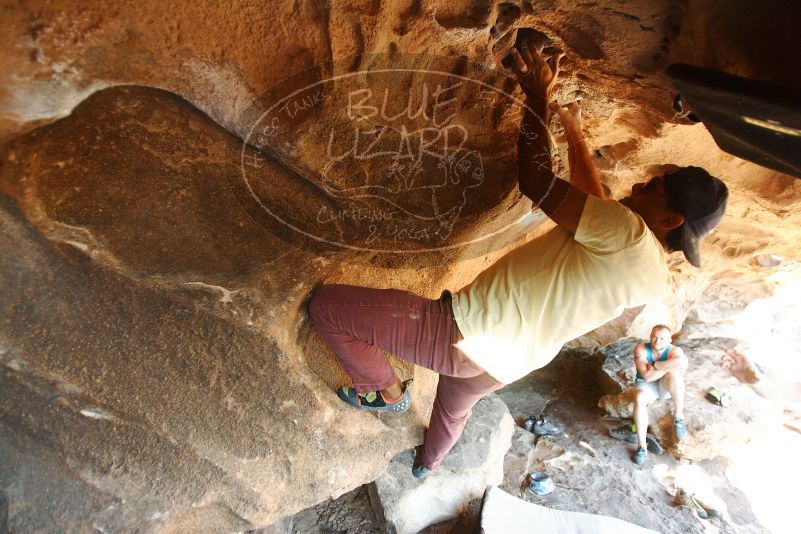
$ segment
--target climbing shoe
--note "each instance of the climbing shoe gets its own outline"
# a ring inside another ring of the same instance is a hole
[[[346,386],[342,386],[337,390],[337,394],[340,399],[357,409],[361,410],[380,411],[400,414],[406,412],[410,408],[411,402],[411,396],[407,386],[412,380],[408,380],[403,383],[403,393],[399,398],[393,401],[387,400],[380,391],[374,391],[357,393],[353,388]]]
[[[412,467],[412,475],[417,479],[421,480],[427,477],[431,471],[427,468],[423,466],[420,460],[420,447],[418,447],[415,452],[415,456]]]
[[[609,436],[615,439],[625,441],[632,443],[637,443],[637,437],[634,425],[625,425],[618,428],[610,428],[608,431]]]
[[[631,460],[637,465],[641,465],[644,463],[647,456],[647,451],[645,447],[639,447],[635,452]]]
[[[704,509],[710,519],[719,519],[723,517],[722,513],[718,510],[712,505],[706,502],[700,498],[696,495],[692,495],[694,502],[699,506]]]
[[[633,443],[637,443],[637,437],[634,425],[625,425],[618,428],[610,428],[608,433],[612,438]],[[646,437],[647,448],[648,452],[658,455],[660,455],[665,451],[655,436],[647,432]]]
[[[555,435],[561,434],[564,430],[562,426],[554,423],[544,418],[535,418],[533,417],[526,420],[524,424],[524,428],[538,436]]]
[[[718,389],[713,386],[707,389],[706,396],[707,400],[719,406],[724,407],[728,407],[730,404],[730,400],[728,394]]]
[[[686,426],[683,419],[677,417],[674,421],[674,427],[675,437],[677,441],[681,441],[683,439],[687,432]]]
[[[721,517],[721,513],[711,507],[708,509],[703,505],[701,503],[695,495],[682,488],[678,488],[676,495],[676,501],[679,505],[688,507],[695,512],[698,517],[704,519],[717,518]]]
[[[428,476],[430,470],[422,465],[415,462],[412,467],[412,475],[417,479],[421,480]]]

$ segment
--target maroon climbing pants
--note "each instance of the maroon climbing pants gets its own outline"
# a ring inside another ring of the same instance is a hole
[[[319,334],[331,347],[352,381],[357,392],[386,389],[396,381],[396,374],[380,349],[384,349],[401,359],[439,373],[439,383],[431,417],[422,450],[421,463],[429,469],[435,469],[460,437],[472,408],[481,397],[504,386],[470,360],[455,346],[462,338],[453,316],[450,293],[444,291],[439,300],[427,299],[406,291],[391,289],[376,289],[344,285],[326,285],[317,289],[309,305],[310,316]]]

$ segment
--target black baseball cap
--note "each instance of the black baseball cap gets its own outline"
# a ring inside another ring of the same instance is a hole
[[[697,268],[701,266],[699,243],[700,238],[712,231],[720,222],[725,212],[728,198],[728,187],[719,179],[712,176],[705,170],[698,167],[691,166],[681,168],[664,175],[664,185],[671,209],[683,213],[685,221],[676,231],[675,237],[670,237],[668,245],[675,250],[681,250],[688,261]]]

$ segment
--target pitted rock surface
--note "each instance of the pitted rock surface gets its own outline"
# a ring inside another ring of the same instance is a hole
[[[307,325],[305,303],[315,285],[332,269],[325,255],[293,247],[248,216],[227,180],[238,172],[238,163],[226,149],[237,141],[183,101],[163,91],[144,88],[116,88],[93,96],[72,116],[10,144],[2,171],[2,254],[0,258],[0,293],[3,385],[0,400],[5,457],[17,459],[2,464],[2,480],[12,488],[10,525],[57,525],[66,531],[93,524],[116,531],[135,525],[172,528],[196,524],[196,517],[219,518],[219,529],[263,525],[376,478],[394,453],[420,442],[433,395],[433,374],[396,362],[400,374],[414,376],[415,405],[408,414],[394,420],[354,412],[337,399],[333,389],[346,381],[345,375]],[[57,492],[44,491],[48,472]],[[52,513],[39,516],[45,498]],[[379,445],[387,436],[394,449]],[[287,171],[275,165],[276,178]]]

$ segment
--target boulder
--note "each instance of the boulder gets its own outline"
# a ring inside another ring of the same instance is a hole
[[[643,340],[632,338],[626,338],[603,347],[599,352],[603,358],[603,362],[599,371],[599,382],[605,394],[619,394],[629,387],[635,381],[636,373],[633,362],[633,348]]]
[[[620,393],[603,395],[598,401],[598,406],[603,413],[609,417],[623,419],[628,419],[633,417],[634,403],[634,388],[629,388]]]
[[[69,117],[7,144],[0,170],[0,455],[0,478],[10,530],[76,531],[93,526],[113,532],[135,528],[189,530],[199,522],[222,531],[260,527],[377,478],[393,455],[421,442],[436,386],[435,374],[392,359],[402,379],[414,377],[412,411],[398,418],[355,412],[337,398],[334,390],[348,378],[308,324],[305,302],[316,284],[331,274],[334,264],[326,251],[285,241],[279,225],[254,219],[237,195],[239,162],[231,149],[242,144],[175,95],[151,88],[119,87],[94,94]],[[257,168],[276,185],[292,174],[276,162]],[[358,273],[365,285],[380,285],[387,270],[363,266]],[[312,198],[286,186],[282,190],[299,203]],[[429,271],[422,284],[440,285],[438,275]],[[398,286],[424,292],[396,275]],[[345,252],[338,261],[357,260]]]
[[[598,351],[599,355],[604,359],[598,373],[599,383],[605,394],[598,400],[598,406],[608,416],[618,418],[631,418],[633,414],[634,391],[632,387],[635,381],[636,373],[633,362],[633,348],[643,340],[634,338],[625,338],[610,344]]]
[[[416,533],[428,526],[456,517],[475,499],[481,497],[488,486],[501,484],[503,480],[505,454],[509,448],[514,430],[514,424],[507,408],[497,395],[490,394],[477,403],[460,439],[444,460],[440,467],[421,481],[414,478],[410,472],[414,457],[414,450],[405,451],[393,458],[384,474],[369,486],[371,501],[379,519],[388,533],[407,534]]]

